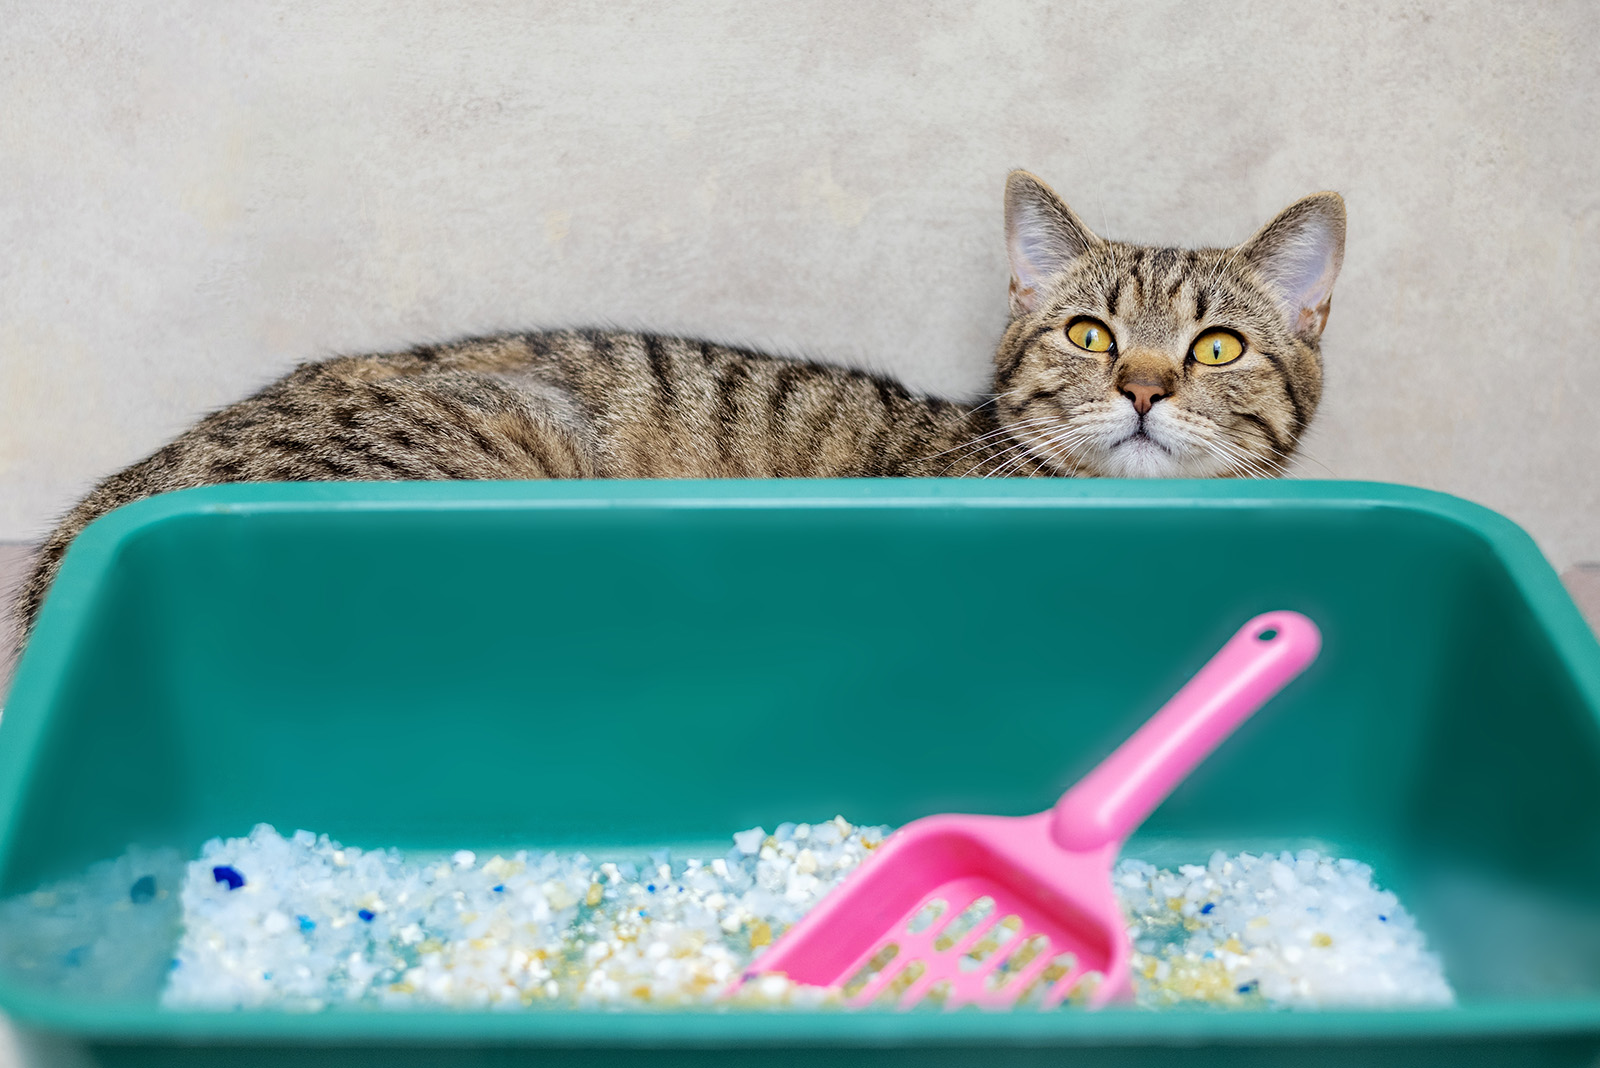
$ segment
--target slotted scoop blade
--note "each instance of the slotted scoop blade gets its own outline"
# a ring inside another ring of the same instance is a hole
[[[1110,876],[1123,842],[1185,776],[1237,727],[1311,663],[1321,647],[1317,626],[1298,612],[1276,611],[1253,618],[1147,723],[1061,798],[1053,810],[1028,817],[938,815],[916,820],[892,834],[871,858],[787,932],[739,981],[779,972],[798,984],[842,988],[850,1004],[888,1003],[907,1008],[928,998],[952,1007],[967,1004],[1004,1008],[1022,1001],[1052,1008],[1070,995],[1094,1008],[1130,993],[1130,947]]]

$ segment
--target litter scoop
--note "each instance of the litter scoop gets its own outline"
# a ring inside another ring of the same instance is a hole
[[[790,929],[741,979],[740,984],[779,972],[798,984],[841,988],[848,1005],[879,1003],[909,1008],[923,1001],[997,1008],[1024,1003],[1051,1009],[1068,997],[1094,1008],[1130,994],[1130,944],[1111,880],[1112,867],[1124,842],[1170,792],[1237,727],[1313,661],[1321,647],[1318,627],[1300,613],[1275,610],[1252,619],[1154,716],[1047,811],[1028,817],[935,814],[900,828],[842,884]]]

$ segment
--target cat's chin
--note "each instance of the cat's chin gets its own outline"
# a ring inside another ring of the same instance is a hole
[[[1206,453],[1196,454],[1180,445],[1168,446],[1146,433],[1136,432],[1086,458],[1083,473],[1098,477],[1125,478],[1194,478],[1214,477],[1219,474],[1218,466]]]
[[[1104,461],[1107,477],[1143,478],[1181,477],[1183,464],[1168,448],[1144,432],[1138,432],[1129,436],[1109,449]]]

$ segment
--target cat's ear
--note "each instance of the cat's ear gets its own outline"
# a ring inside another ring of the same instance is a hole
[[[1287,208],[1240,247],[1244,257],[1270,285],[1293,332],[1313,340],[1320,337],[1328,317],[1332,289],[1342,264],[1346,227],[1344,200],[1335,192],[1321,192],[1302,199]]]
[[[1043,181],[1026,171],[1016,170],[1008,175],[1005,194],[1005,220],[1007,247],[1011,267],[1010,304],[1013,317],[1033,311],[1043,298],[1050,279],[1068,268],[1072,261],[1089,249],[1102,245],[1103,241],[1089,230]]]

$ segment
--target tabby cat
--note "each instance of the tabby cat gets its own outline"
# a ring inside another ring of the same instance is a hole
[[[1344,246],[1344,207],[1336,193],[1300,199],[1239,247],[1191,251],[1130,245],[1097,237],[1039,178],[1019,170],[1007,179],[1005,199],[1011,318],[997,349],[992,398],[975,405],[919,396],[885,377],[692,340],[616,331],[564,331],[510,335],[304,364],[256,394],[206,417],[166,447],[105,480],[66,516],[41,547],[16,604],[17,623],[26,635],[72,538],[110,509],[159,492],[214,483],[274,480],[937,476],[1257,477],[1281,472],[1313,414],[1321,392],[1320,340]]]

